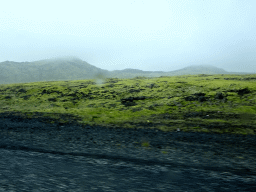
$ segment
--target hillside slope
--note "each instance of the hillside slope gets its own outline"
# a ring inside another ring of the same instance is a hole
[[[236,73],[228,72],[220,68],[208,65],[194,65],[186,67],[182,69],[177,70],[168,72],[158,71],[144,71],[136,69],[130,69],[118,70],[110,71],[98,68],[78,58],[58,58],[56,59],[49,59],[31,62],[19,62],[7,61],[0,63],[0,84],[25,83],[33,82],[50,81],[76,80],[91,79],[101,80],[105,78],[122,78],[120,79],[134,78],[140,76],[149,77],[172,76],[185,75],[208,74],[250,74],[248,73]]]
[[[7,61],[0,63],[0,84],[19,83],[46,81],[72,80],[87,79],[92,79],[96,75],[100,73],[108,74],[108,71],[101,69],[89,64],[86,62],[79,59],[72,58],[70,59],[55,59],[43,60],[32,62],[20,62]]]

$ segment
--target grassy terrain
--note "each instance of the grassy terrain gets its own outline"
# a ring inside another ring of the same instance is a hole
[[[82,80],[27,83],[0,85],[0,113],[5,112],[17,112],[25,118],[43,117],[49,117],[49,123],[67,123],[72,119],[82,124],[97,125],[128,128],[154,128],[166,131],[176,131],[179,127],[180,131],[201,132],[226,133],[252,135],[256,135],[256,75],[205,75],[189,75],[153,78],[139,77],[128,79],[109,78],[104,80],[102,84],[96,84],[95,80]],[[70,116],[65,119],[60,116],[65,114]]]

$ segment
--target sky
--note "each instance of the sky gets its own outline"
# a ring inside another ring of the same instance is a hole
[[[148,0],[21,0],[1,1],[0,12],[0,62],[7,61],[23,62],[71,56],[77,57],[99,68],[111,71],[129,68],[147,71],[171,71],[194,65],[210,65],[221,68],[230,72],[256,72],[256,0]]]

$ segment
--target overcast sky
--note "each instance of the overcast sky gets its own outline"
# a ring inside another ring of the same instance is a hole
[[[256,0],[8,0],[1,1],[0,12],[0,62],[8,60],[17,62],[32,61],[65,56],[75,56],[99,68],[110,70],[119,70],[127,68],[140,69],[146,71],[173,71],[192,65],[198,65],[205,64],[219,67],[231,72],[256,72]]]

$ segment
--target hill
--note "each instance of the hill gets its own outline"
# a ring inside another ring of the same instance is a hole
[[[191,65],[193,66],[189,66],[179,70],[174,71],[172,72],[179,73],[184,74],[184,73],[193,75],[196,74],[227,74],[228,72],[223,69],[219,68],[209,65]]]
[[[72,80],[87,79],[91,79],[95,77],[95,75],[101,73],[108,74],[108,71],[96,67],[86,62],[79,59],[74,58],[68,59],[58,58],[60,59],[53,59],[43,60],[31,62],[20,62],[7,61],[0,63],[0,84],[19,83],[46,81]]]
[[[208,65],[194,65],[178,70],[168,72],[158,71],[144,71],[136,69],[130,69],[118,70],[110,71],[98,68],[78,58],[73,57],[69,58],[61,58],[41,60],[32,62],[22,62],[6,61],[0,63],[0,84],[24,83],[46,81],[56,81],[71,80],[94,79],[115,78],[119,78],[123,79],[128,78],[133,78],[138,76],[147,77],[153,77],[168,76],[205,74],[250,74],[248,73],[236,73],[228,72],[220,68]]]

